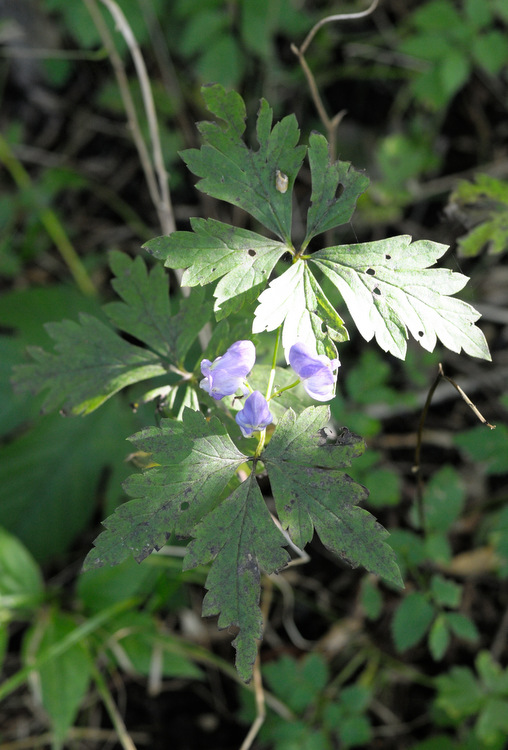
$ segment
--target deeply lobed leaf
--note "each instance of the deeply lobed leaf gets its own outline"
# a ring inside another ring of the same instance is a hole
[[[202,122],[198,126],[204,142],[200,149],[189,149],[181,154],[190,171],[201,178],[197,185],[200,190],[216,198],[224,200],[245,210],[286,243],[291,244],[292,188],[306,152],[305,146],[297,146],[299,138],[299,129],[294,115],[287,116],[272,128],[273,113],[266,101],[262,100],[258,114],[257,127],[258,151],[254,152],[246,146],[242,138],[245,128],[246,109],[242,98],[235,92],[227,92],[218,83],[201,88],[208,109],[226,124],[224,128],[216,123]],[[287,189],[282,192],[276,188],[278,171],[287,177]]]
[[[261,456],[267,469],[280,521],[297,545],[303,547],[310,540],[315,529],[324,545],[331,551],[354,567],[361,565],[371,572],[381,576],[396,586],[401,586],[402,582],[394,553],[385,540],[387,533],[366,510],[357,507],[358,503],[366,499],[368,494],[366,489],[352,480],[343,470],[364,449],[363,440],[346,431],[334,442],[328,441],[323,431],[329,419],[328,406],[308,408],[297,417],[290,409],[280,421],[268,446]]]
[[[166,368],[155,353],[129,343],[124,340],[109,327],[93,316],[82,313],[78,322],[68,321],[46,324],[45,328],[55,343],[56,354],[47,352],[39,347],[29,347],[28,352],[35,361],[30,364],[21,365],[14,368],[13,383],[16,390],[37,393],[45,389],[49,390],[41,410],[47,412],[61,407],[64,413],[79,415],[88,414],[117,392],[128,385],[167,373]]]
[[[404,359],[406,354],[408,330],[425,349],[432,352],[438,339],[451,350],[458,353],[462,349],[470,355],[490,360],[490,354],[482,331],[473,324],[481,316],[471,305],[448,296],[457,292],[467,283],[467,277],[449,270],[427,268],[446,252],[446,246],[430,241],[419,241],[412,243],[410,236],[400,236],[384,240],[362,244],[326,248],[315,253],[310,259],[333,283],[341,294],[362,336],[368,341],[374,337],[382,349]]]
[[[85,568],[115,565],[132,555],[139,562],[154,550],[162,547],[172,533],[185,537],[190,536],[195,525],[215,507],[224,489],[246,457],[236,449],[224,426],[215,417],[208,421],[198,412],[185,409],[182,422],[162,420],[160,428],[148,428],[130,438],[140,450],[150,454],[152,468],[142,474],[133,474],[124,485],[127,494],[134,498],[118,508],[104,524],[107,529],[94,541],[95,547],[86,558]]]
[[[256,640],[262,637],[262,619],[259,607],[261,570],[269,574],[282,569],[289,560],[289,554],[282,548],[288,543],[271,518],[253,472],[214,512],[210,513],[194,531],[195,539],[190,543],[184,562],[184,570],[214,560],[206,582],[207,594],[203,603],[203,616],[219,615],[219,628],[238,627],[239,631],[233,643],[237,650],[236,666],[240,677],[248,682],[257,653]]]
[[[110,254],[110,266],[115,276],[112,282],[113,288],[124,301],[108,303],[104,309],[110,320],[121,330],[142,341],[163,357],[176,364],[182,361],[190,346],[209,317],[208,305],[202,304],[202,299],[183,299],[178,313],[172,314],[169,295],[169,280],[163,268],[157,264],[149,271],[141,257],[133,259],[121,252],[115,251]]]
[[[164,260],[167,267],[174,268],[185,268],[181,284],[185,286],[203,286],[220,278],[213,295],[216,299],[215,312],[218,313],[224,303],[252,291],[257,292],[259,287],[266,284],[275,265],[288,248],[285,244],[275,240],[270,240],[254,232],[234,227],[212,219],[191,219],[192,232],[177,232],[150,240],[144,247],[156,257]]]

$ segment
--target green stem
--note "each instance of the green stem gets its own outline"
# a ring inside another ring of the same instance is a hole
[[[114,701],[110,691],[102,675],[96,665],[92,663],[92,672],[94,680],[105,707],[117,734],[118,739],[121,745],[124,750],[136,750],[134,743],[129,735],[121,715]]]
[[[254,458],[258,458],[260,455],[264,447],[266,438],[266,429],[263,429],[260,433],[259,441],[254,456]]]
[[[92,296],[96,294],[96,289],[67,235],[63,226],[55,213],[49,208],[38,205],[38,201],[34,201],[39,218],[47,233],[56,246],[79,288],[85,295]],[[0,134],[0,161],[7,169],[20,191],[29,191],[34,187],[31,178],[22,165],[15,157],[6,140]]]
[[[269,400],[272,398],[278,397],[280,394],[296,386],[301,382],[299,378],[298,380],[287,386],[278,390],[274,393],[272,395]]]
[[[281,338],[282,326],[278,328],[274,349],[272,361],[272,366],[269,378],[265,397],[267,401],[270,399],[271,390],[272,390],[275,378],[276,364],[277,358],[280,339]]]

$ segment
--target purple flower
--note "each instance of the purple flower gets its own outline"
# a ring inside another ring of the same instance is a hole
[[[289,353],[289,363],[300,379],[304,388],[309,396],[318,401],[327,401],[335,396],[335,377],[334,373],[340,365],[339,359],[330,360],[327,356],[318,354],[304,343],[297,343],[292,346]]]
[[[217,358],[212,362],[206,359],[201,361],[201,372],[205,377],[200,383],[200,387],[212,396],[215,400],[219,400],[226,396],[235,394],[239,388],[245,396],[248,391],[244,384],[244,380],[253,368],[256,356],[254,344],[247,340],[240,340],[231,345],[223,356]]]
[[[253,432],[263,430],[274,420],[269,410],[268,404],[264,396],[258,391],[254,391],[246,400],[243,409],[237,413],[235,419],[241,430],[244,437],[250,437]]]

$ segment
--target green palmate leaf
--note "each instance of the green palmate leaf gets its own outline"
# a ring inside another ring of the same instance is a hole
[[[113,302],[105,306],[105,311],[110,319],[118,328],[145,343],[157,353],[175,363],[181,361],[208,318],[207,306],[200,304],[202,300],[184,300],[180,312],[172,316],[169,294],[168,277],[160,265],[155,266],[149,273],[142,258],[131,259],[126,254],[115,251],[110,254],[110,266],[116,277],[112,282],[112,286],[124,302]]]
[[[233,644],[237,649],[236,664],[240,677],[246,681],[250,678],[257,651],[256,639],[262,638],[262,617],[258,606],[260,595],[260,569],[269,574],[279,570],[287,564],[289,557],[283,547],[288,543],[271,518],[253,472],[214,512],[208,515],[192,534],[196,537],[190,544],[184,562],[184,570],[214,560],[206,582],[207,594],[203,603],[203,616],[220,614],[218,624],[221,629],[236,625],[240,630]]]
[[[82,314],[79,322],[67,321],[46,324],[45,328],[55,343],[56,354],[47,352],[39,347],[29,347],[28,352],[36,362],[15,367],[13,381],[16,390],[36,393],[45,389],[50,389],[41,409],[46,412],[62,406],[64,413],[78,414],[88,414],[121,389],[139,381],[165,374],[166,370],[158,356],[152,352],[126,342],[109,327],[93,316]]]
[[[252,329],[254,333],[274,330],[283,325],[282,342],[287,358],[290,347],[298,340],[317,347],[318,352],[333,358],[337,356],[333,341],[344,341],[349,338],[343,322],[328,300],[305,262],[297,261],[279,277],[274,279],[269,286],[259,297],[259,304],[255,311],[255,317]]]
[[[352,168],[350,163],[338,161],[331,163],[328,143],[325,137],[317,133],[310,135],[308,152],[312,178],[312,187],[311,204],[308,211],[307,220],[307,233],[301,248],[306,248],[310,240],[318,234],[343,224],[349,221],[355,209],[358,197],[365,191],[369,183],[368,177]]]
[[[351,459],[363,453],[364,445],[361,439],[346,431],[334,442],[328,441],[323,431],[329,419],[329,407],[309,407],[298,417],[289,409],[280,421],[268,446],[261,456],[267,469],[280,521],[297,545],[302,547],[311,539],[315,528],[324,545],[334,553],[354,566],[360,565],[400,587],[402,582],[393,551],[384,541],[387,533],[367,511],[358,507],[357,503],[367,498],[367,490],[352,480],[343,470],[350,465]]]
[[[287,116],[272,128],[273,113],[265,100],[261,101],[257,123],[257,138],[260,148],[255,152],[249,149],[242,139],[245,129],[246,109],[242,98],[235,92],[227,93],[218,83],[203,87],[202,91],[208,110],[225,123],[225,128],[213,122],[203,122],[197,125],[205,143],[199,150],[192,149],[182,152],[182,156],[191,172],[202,178],[197,184],[198,189],[212,196],[240,207],[248,212],[286,243],[291,244],[292,188],[306,152],[305,146],[297,146],[299,131],[295,115]]]
[[[127,493],[135,499],[121,505],[104,524],[107,529],[94,541],[95,547],[86,558],[85,569],[109,565],[114,565],[131,556],[140,561],[154,550],[162,547],[172,533],[185,537],[190,536],[195,525],[218,504],[222,493],[240,465],[246,461],[246,457],[236,449],[223,425],[215,417],[208,421],[198,412],[187,409],[183,415],[183,422],[163,420],[160,428],[148,428],[130,438],[140,450],[151,454],[153,468],[142,474],[132,475],[124,486]]]
[[[216,298],[215,311],[219,312],[222,304],[252,290],[256,297],[260,287],[265,285],[276,263],[288,248],[285,244],[275,240],[270,240],[256,233],[231,226],[215,220],[191,219],[192,232],[176,232],[169,236],[158,237],[148,242],[144,247],[155,256],[165,261],[165,265],[171,268],[186,268],[181,281],[183,286],[202,286],[220,279],[213,294]]]
[[[446,251],[446,246],[429,241],[412,242],[410,236],[400,236],[384,240],[363,244],[326,248],[315,253],[310,260],[330,279],[340,292],[362,336],[369,341],[374,337],[382,349],[402,358],[406,355],[408,330],[426,350],[433,351],[438,337],[448,349],[458,353],[462,349],[470,355],[485,359],[491,359],[483,333],[473,323],[481,316],[472,306],[460,300],[446,296],[460,291],[467,282],[467,277],[445,269],[428,269]]]

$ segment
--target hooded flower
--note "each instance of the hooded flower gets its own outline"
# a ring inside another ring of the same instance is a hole
[[[330,360],[326,355],[319,355],[304,343],[296,343],[291,348],[289,354],[289,363],[300,379],[304,388],[309,396],[318,401],[327,401],[335,396],[335,377],[334,373],[340,365],[339,359]]]
[[[235,394],[240,388],[245,396],[248,391],[244,384],[244,380],[253,368],[256,356],[254,344],[247,340],[240,340],[231,345],[223,356],[217,358],[212,362],[206,359],[201,361],[201,371],[204,377],[199,386],[215,399],[219,400],[226,396]]]
[[[254,391],[246,400],[243,409],[237,413],[235,419],[241,430],[244,437],[250,437],[253,432],[263,430],[274,420],[269,410],[268,404],[264,396],[258,391]]]

